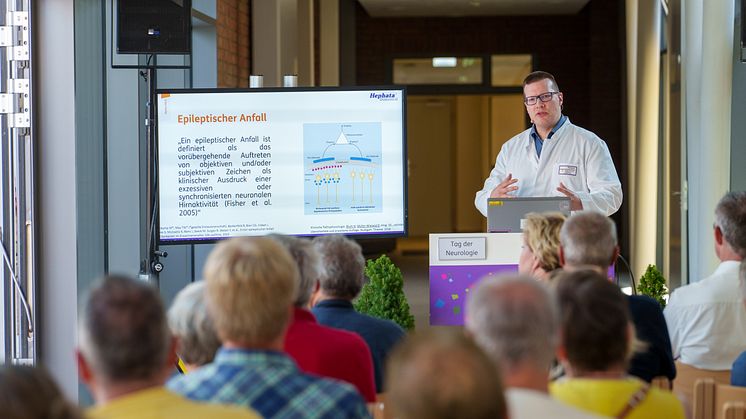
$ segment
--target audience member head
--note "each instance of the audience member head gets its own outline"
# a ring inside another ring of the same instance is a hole
[[[0,410],[4,419],[82,419],[83,415],[74,405],[66,400],[50,375],[41,367],[34,367],[14,365],[0,366]]]
[[[506,404],[497,367],[493,363],[474,342],[463,334],[452,330],[439,330],[418,333],[407,337],[403,343],[394,350],[389,361],[386,376],[387,408],[391,409],[395,417],[402,419],[484,419],[505,418],[507,414]]]
[[[546,389],[548,373],[555,355],[558,338],[559,313],[556,302],[546,287],[529,276],[517,275],[483,279],[471,294],[466,307],[465,325],[475,340],[501,368],[505,384],[510,387],[514,386],[523,387],[531,384],[516,382],[528,371],[533,371],[542,379],[531,386]]]
[[[296,307],[307,307],[312,294],[318,286],[321,269],[319,256],[310,240],[291,236],[271,235],[271,237],[276,240],[286,248],[297,264],[299,271],[299,285],[297,295],[294,303]]]
[[[205,299],[205,281],[198,281],[188,285],[177,294],[167,314],[170,328],[177,341],[177,352],[182,360],[186,365],[188,370],[193,370],[212,361],[220,345],[220,341],[217,335],[212,321],[208,314]]]
[[[560,233],[560,257],[562,266],[567,269],[574,269],[584,266],[592,266],[605,273],[611,265],[615,262],[619,252],[616,227],[611,219],[600,213],[593,211],[580,211],[568,218],[562,227]]]
[[[319,236],[313,239],[313,244],[321,256],[322,264],[324,268],[320,278],[320,289],[326,297],[352,300],[357,296],[364,283],[364,276],[365,260],[360,245],[354,241],[341,235],[328,235],[326,236]]]
[[[560,310],[561,323],[560,328],[561,343],[558,352],[558,357],[564,365],[569,376],[574,377],[598,373],[617,373],[621,376],[625,374],[627,362],[632,354],[632,348],[635,341],[634,330],[631,323],[627,300],[619,288],[607,280],[604,275],[595,270],[586,269],[563,273],[558,276],[554,283]]]
[[[547,280],[550,272],[560,268],[559,251],[560,246],[559,239],[560,230],[565,220],[565,216],[558,212],[549,212],[545,213],[530,213],[526,215],[523,230],[523,243],[522,250],[519,260],[519,273],[531,275],[538,279]]]
[[[219,337],[225,345],[249,348],[270,349],[281,349],[295,298],[297,293],[299,275],[297,265],[285,248],[274,240],[266,237],[240,237],[223,241],[217,244],[206,260],[204,271],[208,312],[212,319]]]
[[[729,192],[719,201],[715,209],[715,222],[714,226],[715,242],[715,248],[717,256],[722,260],[743,260],[746,256],[746,191]]]
[[[108,276],[93,285],[85,299],[79,322],[79,340],[78,361],[82,379],[87,383],[98,402],[106,402],[110,397],[114,387],[127,384],[132,391],[163,384],[171,371],[174,362],[173,341],[169,331],[162,302],[156,289],[145,282],[122,276]]]

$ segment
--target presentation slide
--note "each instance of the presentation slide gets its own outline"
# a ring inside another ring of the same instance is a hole
[[[166,243],[205,241],[237,236],[253,236],[273,233],[295,235],[318,235],[339,233],[349,235],[400,236],[406,234],[406,189],[404,120],[405,92],[400,89],[313,89],[260,89],[229,91],[214,90],[159,90],[157,107],[159,220],[159,240]]]

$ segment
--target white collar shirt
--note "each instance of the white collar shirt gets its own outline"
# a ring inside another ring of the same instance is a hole
[[[481,190],[476,194],[475,205],[482,214],[487,216],[487,201],[493,189],[510,174],[519,181],[515,184],[519,189],[513,195],[520,197],[536,197],[565,196],[557,190],[561,181],[581,199],[584,210],[593,210],[609,215],[615,213],[621,205],[623,196],[620,181],[606,143],[592,132],[572,124],[569,119],[549,138],[545,139],[540,158],[528,129],[508,140],[502,147],[496,159],[495,165]]]
[[[674,290],[664,311],[665,317],[671,340],[674,358],[684,363],[700,369],[717,370],[730,370],[733,362],[746,347],[746,312],[739,288],[738,270],[740,261],[725,261],[720,263],[712,275],[698,282]]]
[[[554,399],[548,394],[533,390],[518,388],[508,388],[506,391],[506,400],[508,404],[509,412],[509,418],[514,419],[532,419],[541,418],[564,419],[598,419],[604,417],[582,411]]]

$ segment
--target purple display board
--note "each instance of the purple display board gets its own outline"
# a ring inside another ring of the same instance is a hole
[[[503,274],[518,273],[518,264],[505,264],[503,265],[435,265],[429,267],[430,285],[430,325],[460,326],[464,324],[464,312],[469,294],[476,285],[478,281],[485,277]],[[614,278],[615,272],[613,265],[608,272],[608,278]]]
[[[446,325],[455,326],[464,324],[463,316],[467,298],[470,292],[480,279],[490,276],[518,272],[518,264],[506,264],[504,265],[440,265],[430,266],[429,272],[430,278],[430,325]]]

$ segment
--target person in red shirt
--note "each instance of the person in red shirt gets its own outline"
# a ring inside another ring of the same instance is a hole
[[[295,302],[293,317],[286,336],[284,349],[296,362],[302,371],[340,380],[353,384],[358,390],[367,402],[374,402],[376,398],[376,391],[371,353],[365,341],[357,334],[320,325],[311,312],[307,309],[311,294],[319,285],[320,260],[317,252],[309,240],[295,237],[275,235],[271,237],[284,246],[296,261],[300,274],[300,282]]]

